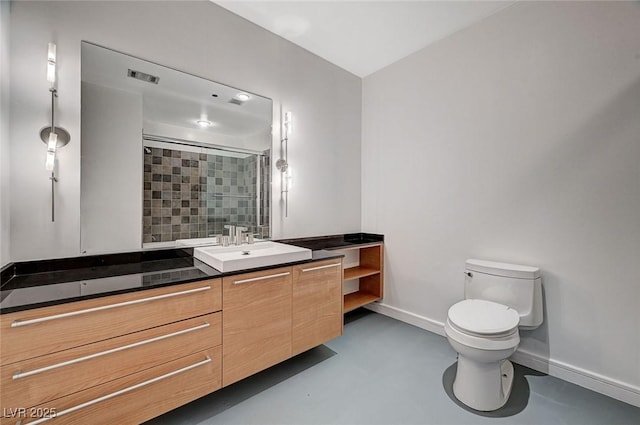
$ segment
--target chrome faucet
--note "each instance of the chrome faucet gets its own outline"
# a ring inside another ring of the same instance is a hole
[[[244,240],[244,232],[248,230],[246,227],[238,226],[236,228],[236,233],[235,244],[239,246],[243,244]]]
[[[235,244],[235,238],[234,240],[236,233],[236,226],[234,225],[224,225],[224,228],[229,230],[229,241],[231,245]]]

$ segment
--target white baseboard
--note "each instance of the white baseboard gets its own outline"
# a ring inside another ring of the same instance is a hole
[[[566,363],[546,358],[534,353],[519,349],[510,357],[514,362],[538,371],[572,383],[640,408],[640,388]],[[375,302],[365,307],[370,310],[440,335],[445,337],[444,328],[444,323],[404,310],[382,303]]]
[[[572,383],[635,406],[640,408],[640,388],[618,380],[616,380],[557,360],[545,358],[537,354],[519,349],[510,357],[514,362],[533,369]]]
[[[444,328],[444,323],[404,310],[379,302],[375,302],[364,307],[370,310],[415,326],[437,334],[445,337]]]

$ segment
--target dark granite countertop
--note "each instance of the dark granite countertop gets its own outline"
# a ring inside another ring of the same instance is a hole
[[[312,249],[312,259],[273,266],[223,273],[192,257],[194,248],[148,250],[126,253],[13,263],[6,266],[0,271],[0,314],[8,313],[76,301],[214,278],[230,275],[334,258],[339,258],[344,255],[328,249],[382,242],[382,235],[356,234],[282,240],[277,241]]]
[[[383,243],[384,239],[383,235],[364,233],[352,233],[354,234],[349,234],[326,236],[277,240],[280,242],[314,250],[330,250],[344,248],[361,245]]]

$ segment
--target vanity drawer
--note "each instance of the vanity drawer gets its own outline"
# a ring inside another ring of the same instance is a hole
[[[26,410],[27,416],[32,413],[39,415],[55,410],[57,416],[39,423],[40,418],[24,418],[22,424],[32,423],[92,425],[107,424],[138,424],[219,389],[221,385],[221,347],[218,346],[94,387]],[[4,418],[1,425],[16,424],[20,418]]]
[[[331,260],[304,264],[292,267],[293,281],[292,346],[292,354],[296,355],[326,342],[341,335],[343,330],[343,267],[341,258]]]
[[[1,367],[2,408],[23,407],[27,408],[137,372],[220,344],[221,340],[221,312],[170,324],[28,360]]]
[[[2,343],[0,347],[0,365],[6,365],[18,361],[36,357],[170,323],[221,310],[221,279],[215,279],[93,299],[7,314],[0,316],[0,330],[2,334]]]

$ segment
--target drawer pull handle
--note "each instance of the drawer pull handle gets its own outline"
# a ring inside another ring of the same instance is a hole
[[[115,348],[63,362],[25,372],[16,372],[12,377],[13,380],[24,378],[41,373],[62,367],[74,364],[106,355],[137,347],[187,333],[206,328],[210,326],[210,324],[205,322],[204,324],[190,328],[141,341]]]
[[[148,380],[123,389],[89,401],[59,412],[57,412],[56,416],[46,417],[28,423],[31,425],[35,425],[46,422],[46,421],[63,416],[89,406],[112,398],[132,391],[137,389],[188,371],[208,363],[212,361],[210,357],[206,355],[206,359],[191,365]],[[20,424],[22,422],[18,422],[16,425]]]
[[[320,266],[304,269],[302,269],[302,272],[306,272],[313,271],[317,270],[330,268],[332,267],[336,267],[340,266],[340,263],[334,263],[336,264],[332,264]]]
[[[233,284],[241,284],[246,283],[263,280],[279,277],[290,275],[290,272],[282,272],[284,273],[279,273],[270,275],[247,279],[240,280],[236,281],[233,281]]]
[[[183,295],[204,291],[211,289],[211,286],[206,286],[204,287],[196,288],[188,290],[166,294],[135,300],[113,304],[65,313],[49,316],[27,320],[16,320],[12,322],[11,327],[19,327],[58,319],[70,317],[100,311],[143,303]]]

